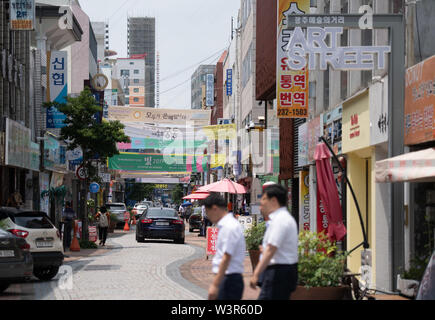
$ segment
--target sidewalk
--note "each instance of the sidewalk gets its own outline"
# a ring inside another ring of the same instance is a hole
[[[213,281],[214,275],[212,272],[212,256],[206,259],[205,249],[206,249],[206,237],[198,237],[198,232],[189,233],[186,231],[185,243],[197,246],[204,248],[204,254],[203,258],[191,261],[181,266],[180,271],[183,277],[189,281],[206,290],[208,290],[209,286]],[[246,255],[244,263],[245,271],[243,275],[245,286],[242,300],[256,300],[260,292],[260,289],[255,290],[249,287],[249,283],[252,273],[252,267],[249,255]]]
[[[80,251],[75,252],[71,251],[67,250],[69,251],[64,252],[65,257],[64,259],[64,263],[66,263],[76,261],[84,258],[98,256],[106,254],[109,250],[113,249],[113,245],[107,245],[107,244],[103,247],[98,245],[98,249],[80,249]],[[113,238],[115,238],[122,235],[126,233],[122,230],[115,230],[114,233],[109,233],[108,235],[108,239]],[[97,240],[96,244],[100,243]]]

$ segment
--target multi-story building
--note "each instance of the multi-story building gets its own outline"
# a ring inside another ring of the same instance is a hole
[[[144,107],[146,100],[146,53],[141,55],[134,55],[129,58],[118,58],[114,67],[113,75],[115,79],[117,79],[125,95],[125,105]]]
[[[155,107],[155,83],[156,61],[156,36],[155,17],[128,17],[128,50],[127,54],[130,56],[146,54],[146,65],[144,78],[146,79],[145,88],[145,106],[153,108]]]
[[[214,76],[216,68],[216,65],[200,65],[191,76],[191,109],[200,109],[205,108],[205,101],[204,101],[206,87],[207,77],[208,74],[212,74]]]
[[[310,70],[309,75],[309,115],[307,119],[280,119],[280,128],[289,134],[280,137],[280,145],[288,148],[286,157],[280,157],[281,165],[290,170],[285,177],[291,193],[292,213],[299,222],[303,222],[303,212],[310,212],[310,218],[305,221],[311,231],[319,231],[325,228],[325,223],[316,222],[323,214],[317,198],[316,185],[316,167],[313,159],[315,147],[321,135],[327,140],[346,169],[345,173],[354,190],[360,208],[361,218],[348,187],[340,176],[337,164],[332,160],[343,210],[343,220],[347,229],[347,235],[339,245],[344,249],[352,252],[347,259],[347,266],[352,272],[363,273],[366,285],[386,292],[396,290],[397,274],[410,267],[412,259],[421,256],[422,250],[429,242],[421,232],[425,224],[418,216],[422,206],[428,206],[433,190],[428,184],[407,183],[403,186],[375,182],[375,164],[388,158],[392,152],[390,141],[394,138],[400,150],[400,143],[405,152],[433,146],[433,141],[407,147],[400,141],[403,137],[391,136],[391,131],[404,126],[405,121],[389,121],[394,118],[388,111],[392,96],[404,98],[403,91],[389,92],[390,83],[398,79],[389,79],[390,65],[384,69],[339,71],[329,66],[326,70]],[[404,1],[388,0],[319,0],[311,2],[310,13],[339,17],[348,14],[358,14],[362,5],[371,5],[374,14],[398,14],[403,16],[407,30],[406,47],[392,54],[405,53],[408,67],[434,54],[435,50],[433,43],[419,41],[433,26],[433,22],[429,17],[435,10],[433,1],[410,2],[405,6]],[[257,99],[266,102],[276,99],[276,40],[277,11],[276,2],[257,0],[257,27],[262,29],[257,31],[257,69]],[[339,40],[339,46],[385,46],[391,44],[390,33],[385,29],[374,29],[344,28]],[[363,227],[367,236],[368,248],[363,249]],[[310,192],[301,195],[299,186],[306,185]],[[308,205],[301,197],[309,197]],[[307,227],[300,224],[301,229]]]
[[[97,43],[97,61],[100,65],[100,63],[104,63],[106,55],[106,51],[109,50],[109,24],[104,22],[92,22],[91,24],[94,32]]]

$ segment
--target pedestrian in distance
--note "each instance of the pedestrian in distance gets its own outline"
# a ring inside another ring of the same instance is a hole
[[[72,239],[71,235],[73,227],[74,221],[77,217],[75,212],[72,208],[72,205],[70,201],[66,201],[65,204],[65,208],[63,209],[62,216],[62,221],[64,230],[63,231],[63,243],[64,251],[65,251],[70,248],[71,243]]]
[[[260,205],[260,209],[263,216],[266,221],[267,226],[262,245],[262,253],[258,264],[253,273],[250,283],[251,288],[256,289],[257,284],[261,286],[261,290],[258,300],[289,300],[292,292],[296,289],[298,275],[297,271],[298,253],[298,233],[296,221],[287,210],[288,192],[284,187],[278,184],[274,184],[264,189]]]
[[[205,237],[206,235],[206,233],[207,227],[211,226],[210,220],[208,219],[205,206],[203,205],[202,204],[201,215],[201,226],[200,233],[197,235]]]
[[[212,223],[217,224],[218,232],[218,237],[216,247],[216,253],[212,262],[212,271],[215,275],[212,283],[209,288],[208,296],[209,300],[241,300],[243,294],[244,286],[243,278],[245,254],[246,248],[245,239],[242,228],[238,221],[235,219],[233,215],[228,213],[225,200],[218,194],[213,194],[204,200],[204,204],[208,217]]]
[[[99,232],[99,241],[100,239],[99,245],[104,246],[106,241],[108,232],[108,228],[110,224],[110,214],[107,210],[105,206],[101,207],[99,211],[96,215],[96,219],[98,220]]]

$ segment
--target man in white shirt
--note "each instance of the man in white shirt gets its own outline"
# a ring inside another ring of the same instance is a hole
[[[267,228],[263,240],[263,251],[258,264],[254,272],[249,285],[254,289],[256,288],[260,275],[262,275],[261,289],[259,300],[289,300],[292,292],[296,289],[297,281],[298,241],[298,233],[296,221],[287,210],[288,194],[286,188],[277,184],[265,187],[261,201],[261,212],[267,222]]]
[[[212,262],[212,271],[215,275],[213,282],[210,286],[209,291],[209,300],[241,300],[244,288],[243,276],[246,247],[245,240],[242,228],[238,221],[234,217],[233,215],[228,213],[225,200],[218,194],[211,194],[204,202],[204,204],[208,218],[211,222],[217,224],[218,230],[218,236],[215,255]]]

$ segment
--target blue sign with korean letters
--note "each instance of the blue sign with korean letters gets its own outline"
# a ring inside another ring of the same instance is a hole
[[[227,73],[226,86],[226,94],[227,96],[231,96],[232,94],[232,69],[227,69]]]
[[[207,74],[206,77],[206,106],[210,107],[213,106],[214,106],[214,75],[212,74]]]
[[[51,102],[66,103],[66,97],[68,93],[67,78],[67,51],[52,51],[48,54],[50,58],[48,67],[47,78],[48,85],[47,100]],[[47,108],[46,124],[47,128],[61,128],[65,126],[64,121],[67,117],[55,107]]]

